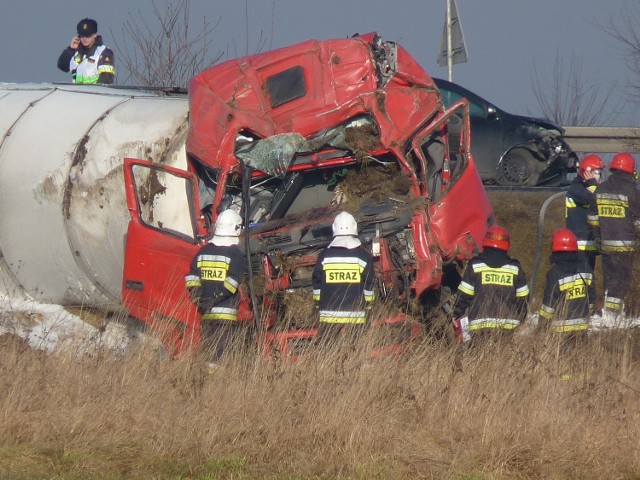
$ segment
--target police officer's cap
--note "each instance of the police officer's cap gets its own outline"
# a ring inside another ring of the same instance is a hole
[[[96,21],[92,19],[88,18],[83,18],[77,25],[77,32],[79,36],[86,37],[90,36],[98,32],[98,25]]]

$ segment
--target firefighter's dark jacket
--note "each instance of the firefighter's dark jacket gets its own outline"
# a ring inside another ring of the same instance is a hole
[[[70,72],[70,63],[74,56],[78,55],[79,59],[84,59],[93,56],[97,48],[103,46],[103,41],[101,35],[97,35],[94,43],[90,48],[85,48],[81,43],[76,50],[69,46],[65,48],[58,58],[57,67],[64,72]],[[113,65],[114,59],[113,51],[106,47],[99,56],[97,68],[98,66],[99,75],[96,83],[111,84],[115,82],[115,77]]]
[[[492,248],[487,248],[468,262],[459,285],[454,313],[455,317],[459,318],[467,314],[469,321],[469,330],[498,329],[510,330],[515,328],[526,318],[527,310],[527,299],[529,291],[525,274],[519,262],[511,257],[504,251]]]
[[[588,218],[589,210],[595,205],[596,199],[595,191],[598,185],[596,179],[583,180],[578,176],[571,184],[566,193],[565,205],[566,207],[566,227],[574,233],[578,240],[578,246],[580,250],[595,251],[596,247],[593,229],[588,226]]]
[[[551,330],[555,332],[568,332],[588,329],[590,311],[595,301],[595,285],[593,279],[593,273],[586,257],[581,252],[553,252],[550,258],[551,267],[547,274],[543,302],[539,311],[540,316],[551,321]]]
[[[361,246],[351,249],[335,246],[328,247],[319,254],[312,276],[313,294],[314,300],[319,301],[320,322],[325,323],[360,324],[365,323],[367,308],[374,299],[374,286],[375,274],[371,254]]]
[[[598,187],[596,191],[596,203],[589,213],[589,225],[599,231],[600,241],[600,248],[603,253],[609,253],[632,252],[636,250],[636,233],[640,228],[640,198],[633,175],[619,170],[612,170],[610,176],[602,183]]]
[[[240,298],[239,287],[244,275],[245,267],[244,255],[238,246],[219,246],[209,243],[202,246],[191,262],[190,271],[185,277],[185,285],[188,290],[194,293],[192,297],[197,303],[202,314],[202,320],[212,320],[233,321],[238,319],[237,310]]]

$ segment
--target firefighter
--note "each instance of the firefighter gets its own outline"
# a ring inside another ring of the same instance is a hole
[[[114,56],[112,50],[103,45],[101,35],[98,35],[98,24],[94,19],[84,18],[77,25],[77,35],[72,38],[68,47],[60,54],[57,64],[59,69],[65,72],[71,71],[73,83],[84,84],[111,84],[115,82],[115,75]]]
[[[510,237],[507,230],[498,226],[490,227],[482,241],[483,251],[468,261],[458,288],[453,314],[455,325],[459,320],[461,327],[463,340],[473,340],[477,338],[500,336],[504,334],[510,335],[527,316],[527,299],[529,291],[525,274],[518,260],[511,258],[508,254],[510,246]]]
[[[566,334],[567,339],[577,339],[587,332],[589,325],[589,317],[594,308],[595,290],[593,279],[593,271],[587,259],[579,251],[579,241],[576,235],[569,229],[558,229],[552,237],[552,253],[550,259],[551,267],[547,274],[543,302],[538,313],[540,318],[545,320],[551,332],[556,333]]]
[[[585,156],[580,163],[578,169],[578,175],[568,188],[565,201],[566,228],[572,231],[577,236],[578,249],[584,253],[593,271],[595,271],[596,258],[598,253],[593,231],[588,224],[588,214],[591,207],[596,202],[595,190],[601,179],[602,172],[605,166],[601,158],[593,154]]]
[[[609,166],[611,174],[596,190],[596,203],[589,212],[589,224],[599,233],[605,295],[602,321],[604,326],[616,326],[624,316],[625,299],[632,279],[632,265],[634,253],[637,247],[636,236],[640,228],[640,199],[635,180],[635,159],[627,152],[615,154]]]
[[[334,239],[319,255],[312,274],[313,296],[319,309],[319,336],[320,342],[337,339],[341,333],[351,333],[350,340],[357,338],[364,328],[368,311],[374,299],[374,284],[375,276],[372,255],[362,246],[358,236],[357,223],[354,217],[346,212],[341,212],[335,217],[332,227]]]
[[[244,255],[238,246],[242,225],[242,219],[236,211],[228,209],[220,213],[215,224],[214,234],[207,244],[201,247],[191,262],[190,272],[185,276],[185,285],[201,316],[202,343],[205,349],[210,349],[214,360],[219,359],[230,344],[234,341],[241,343],[242,331],[238,319],[238,307],[240,299],[239,287],[244,275],[245,267]]]

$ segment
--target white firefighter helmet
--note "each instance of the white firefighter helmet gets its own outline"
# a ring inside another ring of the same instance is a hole
[[[225,209],[218,217],[215,226],[214,235],[210,241],[212,243],[219,246],[238,245],[242,226],[242,218],[235,210],[229,209]]]
[[[357,236],[358,234],[357,227],[357,223],[354,217],[349,212],[341,212],[335,218],[332,226],[334,239],[329,246],[333,246],[342,247],[350,249],[354,248],[360,245],[361,243]]]
[[[357,223],[354,217],[350,213],[346,212],[340,212],[335,218],[332,226],[333,230],[333,235],[335,236],[350,235],[357,236]]]

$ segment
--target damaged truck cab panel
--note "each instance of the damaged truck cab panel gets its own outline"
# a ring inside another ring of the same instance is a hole
[[[371,34],[344,39],[305,42],[290,47],[224,62],[193,78],[189,86],[189,130],[185,144],[191,179],[198,182],[191,199],[196,217],[199,211],[210,227],[224,208],[235,208],[245,217],[245,243],[251,274],[251,298],[260,305],[252,305],[266,330],[305,328],[304,321],[312,317],[311,273],[319,251],[331,242],[333,217],[343,209],[357,217],[361,241],[374,255],[382,295],[398,303],[398,311],[407,311],[406,305],[440,289],[461,263],[475,252],[488,225],[493,221],[493,213],[469,150],[469,111],[464,98],[446,111],[433,80],[402,47]],[[182,249],[181,259],[172,258],[173,269],[188,271],[188,260],[203,239],[195,227]],[[193,327],[192,310],[170,312],[169,316]],[[252,317],[248,294],[242,309],[246,320]],[[133,309],[137,301],[135,291],[129,301]],[[183,298],[172,303],[184,305]]]

